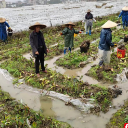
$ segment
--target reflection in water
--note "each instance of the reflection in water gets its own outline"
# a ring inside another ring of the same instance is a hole
[[[46,116],[55,117],[55,113],[52,109],[53,107],[52,103],[53,105],[52,100],[50,97],[46,96],[40,96],[40,100],[41,106],[40,108],[42,113]]]

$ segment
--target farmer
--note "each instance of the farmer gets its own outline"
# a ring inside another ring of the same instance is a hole
[[[8,28],[9,29],[11,30],[11,29],[8,23],[7,23],[5,18],[0,18],[0,40],[1,40],[5,42],[7,41],[7,36],[6,25]]]
[[[88,13],[85,15],[85,21],[84,19],[85,25],[85,29],[87,35],[88,33],[88,29],[89,31],[89,35],[91,35],[91,33],[93,22],[94,20],[96,23],[96,20],[94,19],[90,9],[86,12]]]
[[[46,27],[46,25],[41,24],[37,22],[35,24],[29,27],[29,29],[33,30],[33,31],[30,35],[30,44],[32,48],[33,55],[35,58],[35,66],[37,77],[40,77],[39,70],[39,60],[41,64],[41,68],[44,73],[47,73],[46,69],[45,71],[44,62],[44,52],[47,56],[47,52],[49,52],[49,51],[46,46],[45,43],[44,39],[43,34],[40,30]]]
[[[66,54],[66,53],[67,47],[71,53],[72,46],[73,48],[74,46],[74,42],[73,44],[74,38],[74,34],[77,34],[82,32],[80,31],[76,31],[74,28],[75,25],[71,22],[67,23],[69,24],[65,24],[66,26],[66,28],[62,31],[64,32],[60,33],[60,35],[64,35],[65,37],[65,41],[64,54]]]
[[[122,12],[120,14],[118,18],[120,18],[122,15],[122,19],[123,27],[124,29],[126,25],[127,28],[128,24],[128,7],[126,6],[122,8]]]
[[[99,47],[99,57],[100,59],[99,66],[102,66],[103,62],[105,64],[109,64],[110,62],[110,47],[113,47],[117,45],[118,44],[113,44],[112,41],[112,36],[111,32],[112,34],[111,28],[118,26],[117,25],[117,24],[109,20],[110,21],[108,21],[102,26],[103,30],[102,28],[101,32],[99,45],[98,49]]]

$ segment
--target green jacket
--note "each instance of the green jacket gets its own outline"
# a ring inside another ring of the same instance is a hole
[[[70,47],[70,48],[74,47],[74,42],[73,44],[74,37],[74,33],[77,34],[80,32],[78,31],[77,31],[73,28],[72,30],[67,27],[63,30],[62,35],[66,36],[65,37],[65,47]]]

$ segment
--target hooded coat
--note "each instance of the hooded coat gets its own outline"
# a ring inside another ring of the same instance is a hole
[[[73,27],[72,30],[67,27],[63,30],[62,35],[66,36],[65,37],[65,47],[70,47],[70,48],[74,47],[74,42],[73,44],[74,38],[74,33],[77,34],[80,32],[78,31],[76,31]]]
[[[7,40],[7,34],[6,27],[10,28],[8,27],[10,27],[8,23],[6,22],[2,23],[0,23],[0,40],[5,41]]]

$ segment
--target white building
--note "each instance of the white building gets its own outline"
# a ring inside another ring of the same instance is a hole
[[[5,0],[0,0],[0,8],[6,8],[6,4]]]

